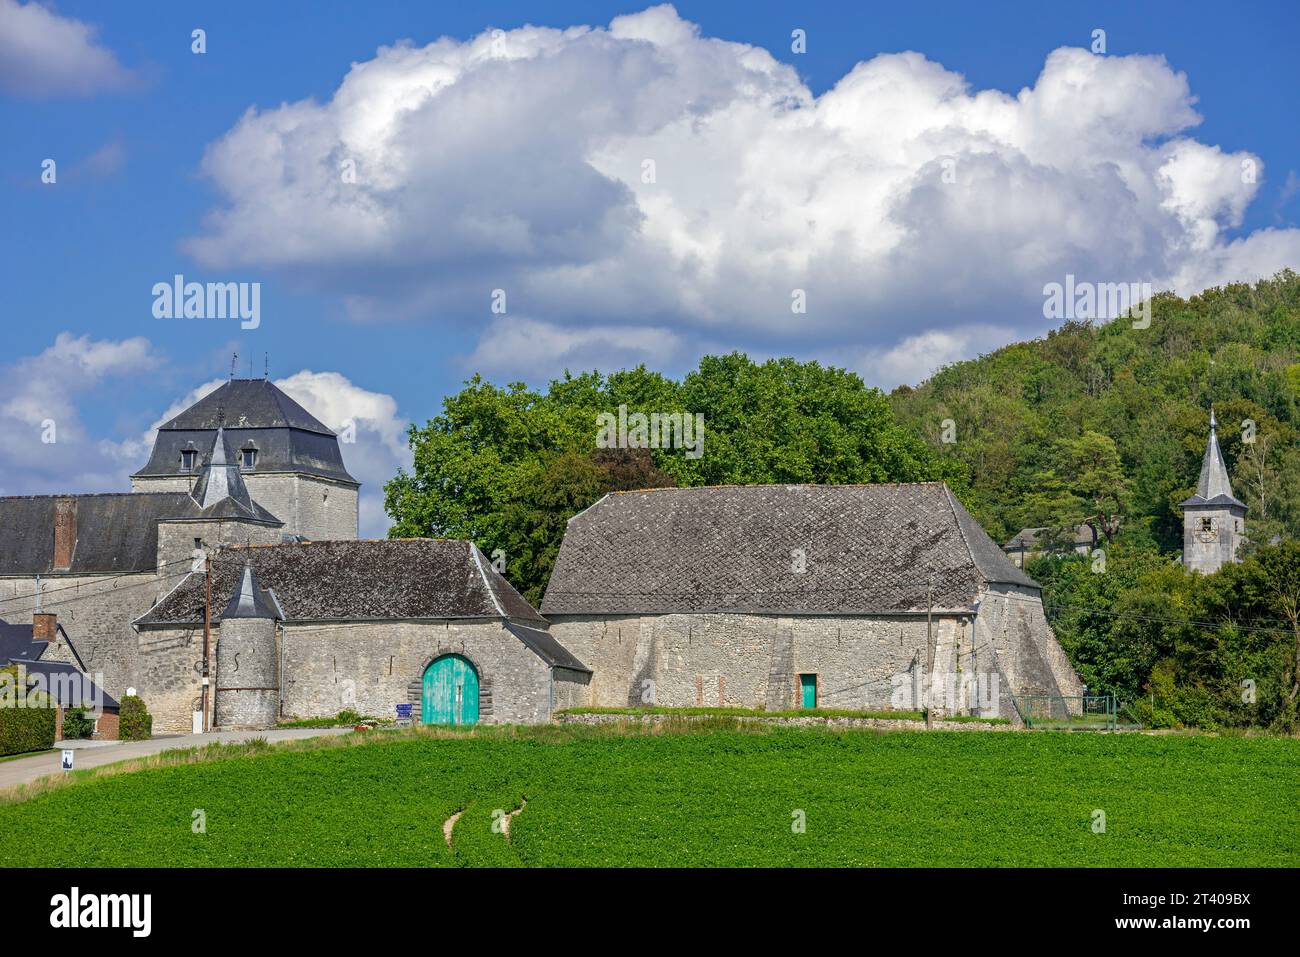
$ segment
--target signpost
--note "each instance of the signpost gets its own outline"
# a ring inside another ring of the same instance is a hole
[[[412,713],[413,705],[409,703],[404,703],[395,705],[397,718],[396,724],[400,726],[410,725],[412,722]]]
[[[62,749],[61,767],[64,772],[68,772],[73,769],[74,759],[74,750],[68,749]]]

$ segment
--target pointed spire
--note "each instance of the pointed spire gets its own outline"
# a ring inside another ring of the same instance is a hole
[[[239,583],[222,615],[223,620],[231,618],[270,618],[283,619],[283,615],[273,591],[262,588],[254,569],[247,562],[243,569]]]
[[[191,494],[201,508],[207,509],[229,498],[252,512],[251,497],[237,466],[228,462],[225,447],[224,426],[219,426],[216,432],[212,449]]]
[[[1217,421],[1212,405],[1210,411],[1210,430],[1195,495],[1187,501],[1192,504],[1201,504],[1217,499],[1226,499],[1228,504],[1241,504],[1234,496],[1227,467],[1217,437]]]

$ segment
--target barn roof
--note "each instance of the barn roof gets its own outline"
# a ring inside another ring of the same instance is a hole
[[[253,570],[260,587],[272,590],[285,621],[499,618],[542,621],[541,616],[490,564],[471,542],[428,539],[301,542],[222,549],[214,558],[212,606],[215,621],[240,587],[246,565]],[[157,605],[135,622],[139,625],[194,625],[202,622],[204,607],[204,575],[191,573]]]
[[[770,485],[664,489],[612,493],[570,520],[541,606],[545,615],[724,611],[829,614],[909,613],[926,610],[928,585],[933,580],[935,609],[970,609],[988,582],[1039,587],[1011,562],[943,483],[886,485]]]

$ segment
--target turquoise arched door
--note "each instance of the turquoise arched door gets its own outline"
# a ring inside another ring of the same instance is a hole
[[[479,678],[472,664],[465,658],[459,655],[445,655],[433,661],[423,675],[422,720],[425,724],[467,725],[476,723],[479,715]]]

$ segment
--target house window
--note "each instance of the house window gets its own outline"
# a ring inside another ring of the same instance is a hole
[[[196,451],[188,449],[182,451],[181,455],[182,463],[182,467],[184,471],[193,471],[195,463]]]
[[[245,470],[252,470],[255,466],[257,451],[256,449],[249,448],[242,450],[242,458],[241,467]]]

